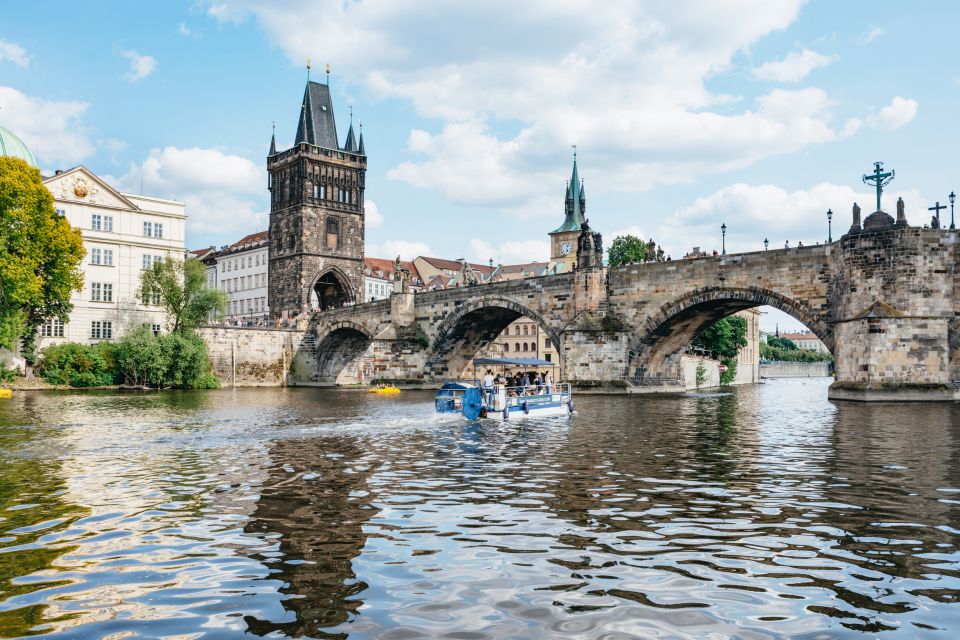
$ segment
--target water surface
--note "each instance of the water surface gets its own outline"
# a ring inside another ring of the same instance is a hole
[[[954,638],[960,628],[960,464],[960,406],[829,403],[824,380],[783,380],[722,394],[707,393],[678,398],[578,396],[575,417],[505,425],[434,416],[430,394],[407,392],[391,399],[347,390],[261,389],[151,394],[83,393],[22,393],[0,403],[0,637],[93,638],[226,638],[247,637],[380,638]]]

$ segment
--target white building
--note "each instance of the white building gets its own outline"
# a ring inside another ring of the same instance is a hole
[[[61,341],[94,342],[118,338],[129,328],[145,324],[158,333],[164,328],[165,316],[156,299],[140,300],[139,295],[141,271],[166,258],[182,259],[184,254],[185,206],[182,202],[118,192],[86,168],[80,166],[44,179],[44,183],[53,195],[56,210],[67,218],[70,224],[81,231],[86,254],[83,261],[84,287],[71,298],[73,310],[67,323],[49,319],[41,328],[38,347]]]
[[[226,319],[241,324],[253,324],[264,322],[269,318],[268,297],[268,250],[269,238],[267,230],[245,236],[237,242],[216,251],[202,249],[190,253],[203,261],[207,266],[208,287],[222,289],[228,296]]]

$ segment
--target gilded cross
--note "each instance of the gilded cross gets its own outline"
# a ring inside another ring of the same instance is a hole
[[[893,179],[896,171],[883,172],[882,162],[874,162],[875,170],[873,174],[867,174],[863,176],[863,183],[870,185],[872,182],[875,187],[877,195],[877,211],[881,210],[881,196],[883,188]]]

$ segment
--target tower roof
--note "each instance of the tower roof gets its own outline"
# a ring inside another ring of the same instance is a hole
[[[343,150],[348,152],[355,153],[357,152],[357,145],[355,137],[354,132],[353,126],[351,121],[348,131]]]
[[[339,149],[331,97],[328,85],[308,80],[304,94],[299,122],[296,135],[295,144],[306,143],[320,147],[335,150]]]
[[[584,220],[582,204],[585,204],[585,197],[582,191],[582,184],[579,176],[576,155],[574,153],[574,159],[571,180],[567,187],[566,198],[566,213],[564,223],[551,233],[558,233],[572,231],[579,231]]]
[[[7,156],[19,158],[25,161],[31,166],[37,167],[36,161],[33,155],[29,149],[19,138],[6,128],[0,126],[0,156]]]

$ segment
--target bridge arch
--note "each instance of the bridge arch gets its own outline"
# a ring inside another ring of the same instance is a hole
[[[478,352],[489,344],[510,324],[523,315],[538,324],[556,348],[560,367],[565,366],[562,344],[562,333],[539,313],[511,299],[502,297],[486,297],[459,305],[445,317],[437,327],[426,363],[426,374],[435,379],[458,377]]]
[[[626,376],[633,379],[663,381],[680,379],[680,356],[699,331],[720,319],[744,310],[764,305],[773,307],[795,318],[808,327],[825,345],[832,354],[834,347],[833,327],[806,303],[771,290],[758,287],[737,288],[717,287],[705,287],[691,290],[668,302],[644,320],[635,332],[630,342],[630,355]]]
[[[316,334],[316,357],[318,381],[325,384],[354,384],[362,382],[367,376],[360,358],[367,349],[373,339],[373,334],[361,324],[348,320],[342,320],[331,324],[317,327]]]

